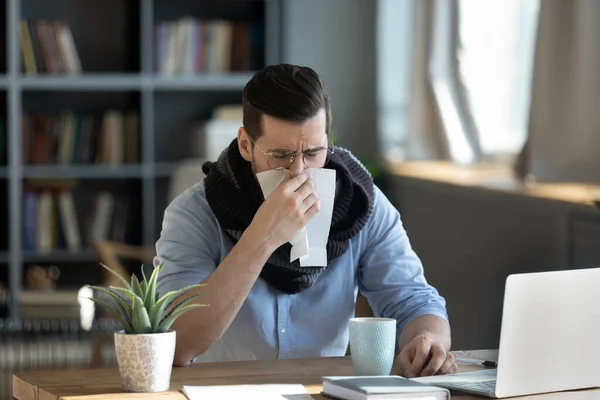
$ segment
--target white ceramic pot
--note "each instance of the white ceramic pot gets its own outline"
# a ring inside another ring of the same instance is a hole
[[[174,357],[176,338],[176,332],[170,331],[165,333],[143,334],[126,334],[122,331],[114,333],[116,355],[121,381],[122,389],[128,392],[159,392],[169,390],[172,367]]]

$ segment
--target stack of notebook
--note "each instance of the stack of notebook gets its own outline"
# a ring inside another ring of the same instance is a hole
[[[329,397],[342,400],[372,400],[383,399],[387,400],[402,399],[425,399],[446,400],[450,399],[450,392],[446,389],[428,385],[397,376],[329,376],[323,378],[323,394]]]

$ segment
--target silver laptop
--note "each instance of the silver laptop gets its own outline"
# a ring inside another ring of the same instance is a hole
[[[454,390],[497,398],[600,387],[600,268],[509,275],[506,282],[497,368],[471,372],[420,378],[416,380]]]

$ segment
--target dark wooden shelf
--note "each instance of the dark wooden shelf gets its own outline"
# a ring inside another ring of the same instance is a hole
[[[56,76],[50,75],[28,76],[20,77],[17,81],[24,90],[50,90],[63,91],[84,90],[88,91],[129,90],[139,90],[143,84],[140,75],[134,74],[83,74],[81,75],[72,75]]]
[[[134,165],[75,165],[45,165],[25,166],[23,169],[23,177],[34,179],[63,179],[68,178],[101,179],[119,179],[142,178],[142,166],[138,164]]]
[[[97,255],[92,249],[83,249],[77,252],[72,252],[68,250],[64,250],[56,250],[49,252],[44,252],[25,250],[23,254],[23,261],[26,262],[94,262],[99,260]]]

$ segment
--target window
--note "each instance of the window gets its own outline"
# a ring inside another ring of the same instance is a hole
[[[459,0],[459,38],[458,61],[460,78],[465,88],[473,120],[474,120],[482,153],[491,156],[506,154],[513,154],[520,151],[527,135],[530,93],[539,0],[498,0],[492,1],[470,0]]]
[[[513,155],[520,151],[527,135],[527,130],[539,0],[438,0],[426,3],[413,0],[378,0],[378,55],[377,59],[378,77],[378,116],[379,138],[382,154],[396,158],[410,157],[406,144],[410,101],[421,102],[425,98],[410,93],[411,69],[416,68],[427,68],[423,75],[434,94],[434,103],[424,107],[439,116],[444,132],[440,132],[440,140],[445,140],[452,159],[459,162],[471,162],[483,157],[488,159],[501,158],[506,154]],[[430,20],[431,31],[419,32],[413,20]],[[428,52],[426,64],[415,67],[413,55]],[[429,36],[430,42],[417,38],[416,34]],[[411,132],[412,137],[421,132]]]
[[[379,0],[377,12],[378,12],[377,35],[378,39],[377,48],[377,68],[378,134],[381,153],[396,153],[397,158],[402,156],[402,150],[405,144],[409,98],[410,72],[410,57],[412,49],[413,11],[414,13],[413,0]]]

